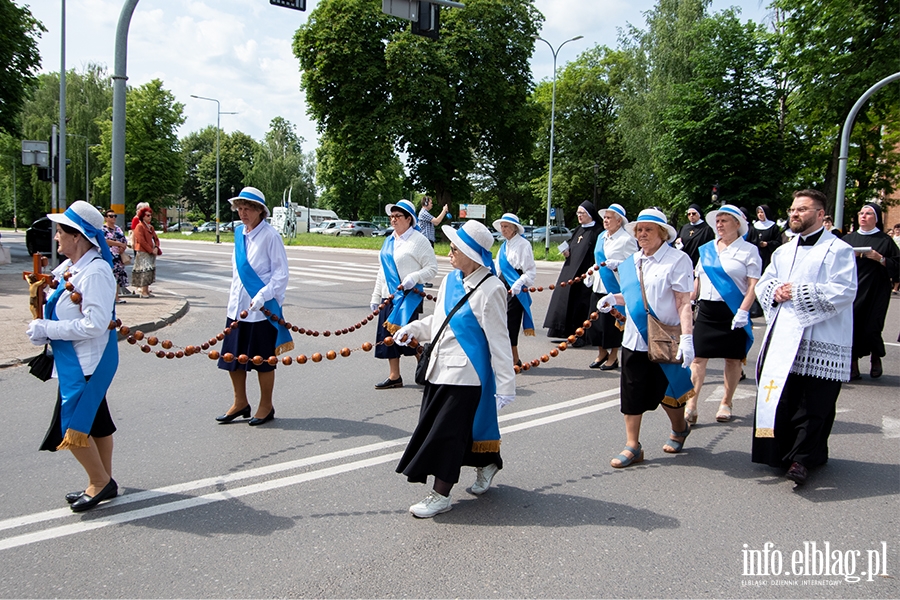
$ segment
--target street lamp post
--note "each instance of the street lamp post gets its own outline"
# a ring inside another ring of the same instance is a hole
[[[547,209],[546,218],[545,245],[545,258],[549,256],[550,232],[550,218],[552,195],[552,177],[554,146],[555,104],[556,74],[556,64],[558,52],[567,43],[584,38],[580,35],[562,42],[555,50],[548,40],[536,35],[532,38],[545,42],[551,50],[553,57],[552,97],[551,108],[550,149],[548,179]]]
[[[220,116],[223,114],[238,114],[234,112],[222,112],[219,100],[211,98],[203,97],[196,95],[190,95],[193,98],[215,102],[217,105],[217,117],[216,140],[216,226],[216,243],[220,243],[219,211],[220,201],[220,153],[219,146],[220,124]]]

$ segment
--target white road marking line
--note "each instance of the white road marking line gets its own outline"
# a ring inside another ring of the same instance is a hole
[[[889,439],[894,438],[900,438],[900,419],[893,418],[886,416],[882,416],[882,428],[884,437]]]
[[[0,551],[30,544],[160,515],[220,501],[299,484],[397,460],[402,456],[402,451],[383,455],[223,491],[219,491],[192,498],[183,499],[70,524],[45,529],[0,540]],[[95,511],[172,494],[182,494],[191,490],[261,476],[361,454],[374,452],[405,444],[408,437],[397,439],[234,473],[121,496],[113,504],[99,505]],[[618,398],[606,402],[501,428],[501,435],[544,425],[610,408],[619,404]],[[62,508],[0,521],[0,531],[74,515],[71,510]],[[520,412],[537,414],[584,403],[602,397],[616,394],[619,390],[615,389],[547,406]],[[520,417],[519,413],[512,413],[500,419],[507,420]]]
[[[364,277],[353,277],[343,274],[334,274],[324,273],[320,270],[298,267],[289,267],[290,273],[326,279],[336,280],[344,282],[373,282],[376,274],[373,273],[371,276],[363,278]]]
[[[713,402],[720,403],[725,394],[725,390],[724,386],[720,385],[714,388],[709,394],[705,401],[706,402]],[[739,388],[734,391],[733,399],[748,399],[756,397],[756,392],[745,390]]]

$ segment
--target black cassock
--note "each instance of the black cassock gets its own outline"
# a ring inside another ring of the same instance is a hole
[[[772,226],[766,229],[757,229],[754,225],[749,227],[749,234],[748,241],[756,245],[762,262],[762,271],[764,271],[771,261],[771,255],[781,244],[782,230],[777,224],[773,224]],[[766,246],[760,246],[760,242],[766,242]]]
[[[885,257],[886,265],[882,265],[877,261],[861,256],[856,257],[858,286],[854,307],[853,358],[858,358],[870,355],[881,357],[885,356],[885,351],[882,333],[890,301],[892,285],[891,280],[897,281],[900,277],[900,250],[890,236],[880,231],[874,234],[864,235],[858,232],[850,233],[841,239],[853,247],[870,247]]]
[[[548,337],[566,337],[570,335],[588,319],[591,312],[590,299],[592,290],[579,281],[561,288],[558,284],[584,274],[594,265],[594,249],[598,236],[604,230],[598,221],[592,227],[586,228],[580,225],[575,230],[569,242],[569,255],[562,268],[555,288],[553,292],[543,326],[548,329]]]
[[[685,224],[681,229],[678,236],[681,240],[683,244],[682,250],[690,256],[695,268],[699,259],[699,247],[704,244],[715,239],[715,231],[702,219],[695,225],[690,223]]]

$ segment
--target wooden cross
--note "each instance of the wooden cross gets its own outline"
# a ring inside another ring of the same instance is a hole
[[[767,396],[765,401],[767,404],[770,400],[770,398],[772,391],[777,390],[779,386],[775,385],[774,379],[770,380],[770,384],[764,387],[763,389],[768,390]]]
[[[23,279],[29,283],[29,304],[33,318],[38,319],[43,318],[43,308],[45,300],[45,296],[43,292],[44,288],[52,282],[52,275],[48,273],[43,272],[44,267],[48,266],[49,262],[47,258],[39,253],[33,255],[33,272],[23,272]]]

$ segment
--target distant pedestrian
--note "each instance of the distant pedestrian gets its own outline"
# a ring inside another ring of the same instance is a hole
[[[436,235],[435,228],[443,219],[448,211],[448,204],[444,205],[441,211],[437,216],[433,216],[430,212],[433,207],[433,199],[426,195],[422,200],[420,210],[418,214],[418,225],[421,232],[430,243],[433,248],[436,241]]]
[[[501,232],[504,239],[497,256],[498,274],[508,290],[507,309],[507,325],[514,364],[521,366],[517,347],[520,327],[526,336],[534,336],[535,332],[532,311],[532,300],[529,289],[533,285],[536,274],[536,265],[534,259],[532,246],[524,237],[524,229],[515,213],[505,213],[501,218],[493,222],[493,227]]]
[[[715,234],[711,227],[702,219],[702,208],[696,204],[691,204],[687,211],[688,223],[682,226],[674,243],[676,247],[680,249],[691,257],[692,265],[695,267],[699,259],[699,247],[715,238]]]
[[[149,286],[155,282],[156,264],[157,256],[162,254],[158,237],[152,224],[152,210],[148,207],[144,207],[138,213],[139,222],[133,232],[135,259],[132,274],[133,286],[140,288],[140,298],[153,298]]]
[[[806,483],[809,468],[824,464],[828,459],[828,444],[842,383],[849,380],[853,349],[848,334],[853,328],[853,301],[857,291],[856,263],[851,246],[824,229],[826,196],[817,190],[795,191],[788,224],[795,236],[776,251],[755,288],[768,325],[757,364],[758,387],[751,461],[787,470],[786,477],[798,484]]]
[[[851,368],[850,380],[861,379],[858,361],[861,357],[870,356],[870,377],[877,378],[883,374],[882,358],[886,354],[882,334],[891,296],[892,282],[900,279],[900,250],[889,235],[884,230],[881,207],[871,202],[865,204],[857,214],[859,228],[842,239],[855,249],[858,287],[853,310],[853,362]]]
[[[141,202],[136,205],[135,211],[135,215],[131,222],[130,231],[134,231],[137,226],[137,224],[141,222],[140,214],[143,209],[150,209],[150,204],[146,202]],[[152,216],[152,210],[151,213]]]
[[[123,255],[128,251],[126,237],[119,226],[116,223],[117,214],[112,211],[108,211],[105,216],[105,222],[103,228],[106,241],[109,247],[113,260],[113,271],[117,282],[116,299],[116,303],[125,302],[124,300],[120,300],[119,295],[122,291],[127,292],[128,279],[123,260]]]

